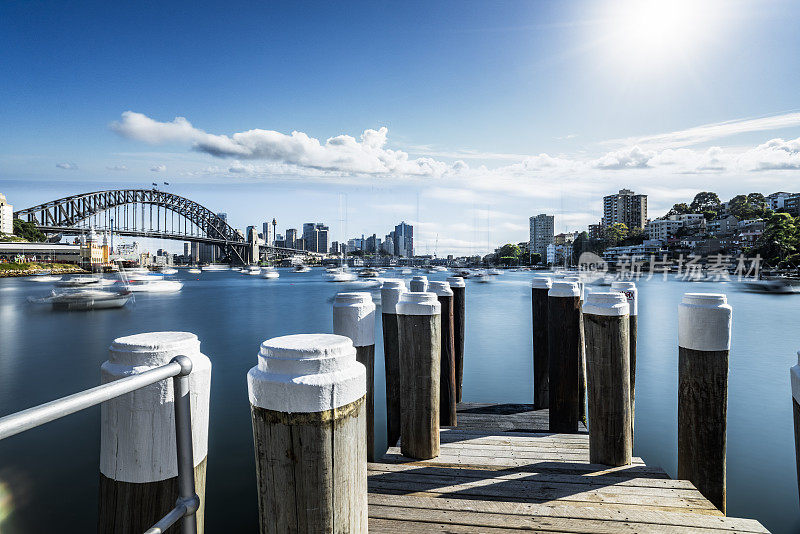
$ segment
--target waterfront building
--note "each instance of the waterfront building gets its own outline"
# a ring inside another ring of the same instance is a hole
[[[678,215],[672,215],[664,219],[658,219],[647,222],[647,234],[650,239],[658,240],[665,244],[671,238],[675,237],[680,228],[685,228],[690,229],[696,232],[701,232],[706,230],[706,222],[703,214],[682,214]]]
[[[637,228],[644,229],[647,219],[647,195],[636,194],[632,191],[627,189],[622,189],[616,194],[605,196],[603,200],[604,212],[602,223],[605,227],[611,226],[616,223],[621,223],[626,225],[628,229]]]
[[[13,206],[8,203],[5,196],[0,192],[0,234],[13,234]]]
[[[81,263],[84,268],[93,269],[101,269],[109,264],[109,239],[107,234],[103,235],[102,240],[96,233],[94,228],[90,228],[88,236],[81,236],[80,241],[80,253]]]
[[[287,248],[297,248],[297,229],[291,228],[285,231],[285,242]]]
[[[590,224],[588,227],[588,235],[590,239],[601,239],[603,236],[603,226],[602,221],[596,224]]]
[[[413,226],[406,224],[404,221],[395,227],[393,234],[394,254],[400,257],[411,258],[414,256],[413,235]]]
[[[61,263],[74,263],[76,264],[81,262],[81,245],[73,244],[48,243],[6,242],[0,242],[0,262],[13,262],[17,261],[24,262]]]
[[[785,200],[793,195],[793,193],[783,192],[776,192],[771,194],[766,197],[768,207],[773,211],[777,211],[785,208]]]
[[[789,196],[784,198],[784,202],[783,211],[795,217],[800,216],[800,194],[793,194]]]
[[[735,216],[729,215],[730,216],[718,218],[709,222],[708,225],[708,232],[713,235],[718,236],[729,236],[734,234],[738,229],[739,220]]]
[[[610,247],[603,252],[603,259],[610,264],[615,265],[620,261],[625,260],[630,264],[647,260],[652,256],[661,257],[665,252],[662,248],[662,243],[657,240],[650,239],[644,240],[642,244],[626,246]]]
[[[556,246],[552,243],[548,243],[544,249],[545,253],[542,257],[543,261],[548,265],[554,265],[556,261]]]
[[[548,253],[547,246],[554,243],[554,215],[540,214],[529,219],[529,249],[531,253],[539,253],[544,263]]]

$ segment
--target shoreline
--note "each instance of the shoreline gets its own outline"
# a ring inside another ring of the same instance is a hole
[[[48,271],[53,275],[66,274],[82,274],[90,272],[78,267],[72,268],[37,269],[14,270],[0,271],[0,278],[33,276]]]

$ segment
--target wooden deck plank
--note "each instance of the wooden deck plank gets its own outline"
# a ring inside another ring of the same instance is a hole
[[[441,453],[437,458],[421,461],[403,458],[398,447],[391,447],[380,463],[369,463],[368,478],[370,513],[370,531],[385,533],[481,533],[494,534],[526,531],[608,534],[614,533],[663,532],[676,534],[724,532],[767,533],[758,521],[725,517],[687,481],[670,479],[662,469],[647,465],[638,457],[631,466],[611,467],[589,463],[588,436],[584,427],[576,434],[549,433],[547,410],[533,411],[531,405],[511,404],[460,403],[458,413],[459,427],[443,428],[440,435]]]

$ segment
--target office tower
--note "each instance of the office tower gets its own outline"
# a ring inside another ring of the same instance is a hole
[[[297,229],[291,228],[286,230],[285,235],[286,248],[297,248]]]
[[[305,249],[314,252],[326,252],[328,249],[328,234],[329,228],[322,223],[303,223],[303,239],[305,243]]]
[[[5,196],[0,192],[0,234],[13,234],[13,206],[8,203]]]
[[[547,246],[554,243],[554,216],[544,214],[540,214],[534,217],[530,217],[529,222],[530,226],[529,241],[529,248],[531,253],[539,253],[543,261],[547,256]]]
[[[413,257],[414,253],[413,240],[413,226],[409,225],[404,222],[402,222],[395,227],[393,238],[395,255],[401,257]]]
[[[262,224],[262,231],[263,235],[264,243],[269,246],[273,244],[274,239],[274,235],[270,226],[271,223],[268,221],[263,223]]]
[[[618,194],[605,196],[603,200],[604,208],[604,214],[602,223],[606,228],[616,223],[624,223],[629,229],[636,228],[644,229],[647,222],[647,195],[637,195],[632,191],[627,189],[621,189]]]

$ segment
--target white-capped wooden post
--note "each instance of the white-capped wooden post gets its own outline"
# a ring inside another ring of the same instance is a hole
[[[454,295],[453,299],[454,311],[454,335],[455,357],[456,391],[456,402],[462,402],[463,378],[463,370],[465,339],[465,315],[466,293],[466,285],[462,277],[455,276],[446,278]]]
[[[554,281],[548,293],[548,340],[549,428],[551,432],[566,433],[577,432],[580,418],[580,386],[582,342],[581,332],[582,318],[579,286],[575,282],[563,281]]]
[[[790,378],[792,393],[793,418],[794,426],[795,448],[797,476],[798,489],[800,493],[800,351],[797,352],[798,364],[794,366],[790,369]]]
[[[583,309],[586,338],[586,350],[589,381],[587,394],[589,423],[590,462],[614,466],[623,466],[631,463],[632,449],[629,354],[629,307],[626,297],[620,292],[587,293]]]
[[[356,360],[356,351],[349,338],[332,334],[299,334],[273,338],[262,343],[258,357],[258,364],[249,371],[247,378],[254,437],[260,528],[262,534],[294,532],[339,532],[368,533],[367,523],[366,368]]]
[[[635,389],[636,367],[636,359],[638,328],[638,291],[634,282],[630,281],[613,281],[611,287],[612,290],[621,292],[625,295],[629,305],[629,331],[630,347],[629,351],[630,355],[630,392],[631,414],[631,426],[632,430],[631,437],[633,443],[635,423]]]
[[[178,497],[178,476],[173,395],[173,381],[168,379],[105,402],[101,406],[100,488],[98,532],[131,533],[141,534],[172,510]],[[200,506],[196,513],[198,532],[204,532],[205,485],[207,464],[211,361],[200,352],[200,342],[195,334],[185,332],[152,332],[117,338],[109,347],[109,359],[101,365],[101,382],[107,383],[167,364],[177,356],[184,355],[192,361],[192,370],[189,375],[193,457],[196,492],[200,499]]]
[[[441,333],[440,388],[440,426],[457,426],[456,378],[455,369],[454,324],[453,301],[454,294],[447,281],[430,281],[429,288],[432,293],[436,294],[441,306]]]
[[[356,350],[356,359],[365,366],[367,390],[366,397],[367,427],[367,457],[370,462],[375,460],[374,441],[374,368],[375,340],[375,314],[376,306],[372,301],[371,294],[367,292],[344,292],[336,295],[333,306],[333,333],[350,338]]]
[[[678,398],[678,478],[690,480],[703,495],[723,513],[726,509],[726,423],[729,357],[732,317],[732,310],[724,294],[686,293],[678,310],[679,369]]]
[[[407,457],[417,459],[431,459],[439,455],[440,443],[439,435],[440,417],[439,407],[440,397],[440,322],[441,306],[435,294],[427,292],[407,292],[402,294],[397,305],[400,347],[401,405],[401,453]]]
[[[535,409],[545,409],[549,407],[548,366],[549,355],[548,342],[548,292],[552,285],[552,280],[548,277],[534,277],[531,284],[532,302],[533,361],[533,396]]]
[[[428,281],[426,275],[418,275],[412,277],[409,285],[411,292],[424,292],[428,291]]]
[[[585,340],[585,333],[583,321],[583,315],[581,314],[579,333],[580,331],[580,343],[581,349],[580,364],[579,387],[579,419],[586,425],[587,387],[587,370]],[[580,276],[569,275],[563,277],[563,281],[569,281],[574,282],[578,285],[581,305],[583,305],[585,297],[585,286],[583,281]]]
[[[398,279],[384,279],[381,290],[382,326],[383,333],[386,387],[387,429],[387,443],[391,446],[396,446],[400,435],[401,400],[400,394],[399,336],[396,306],[401,294],[407,291],[404,280]]]

